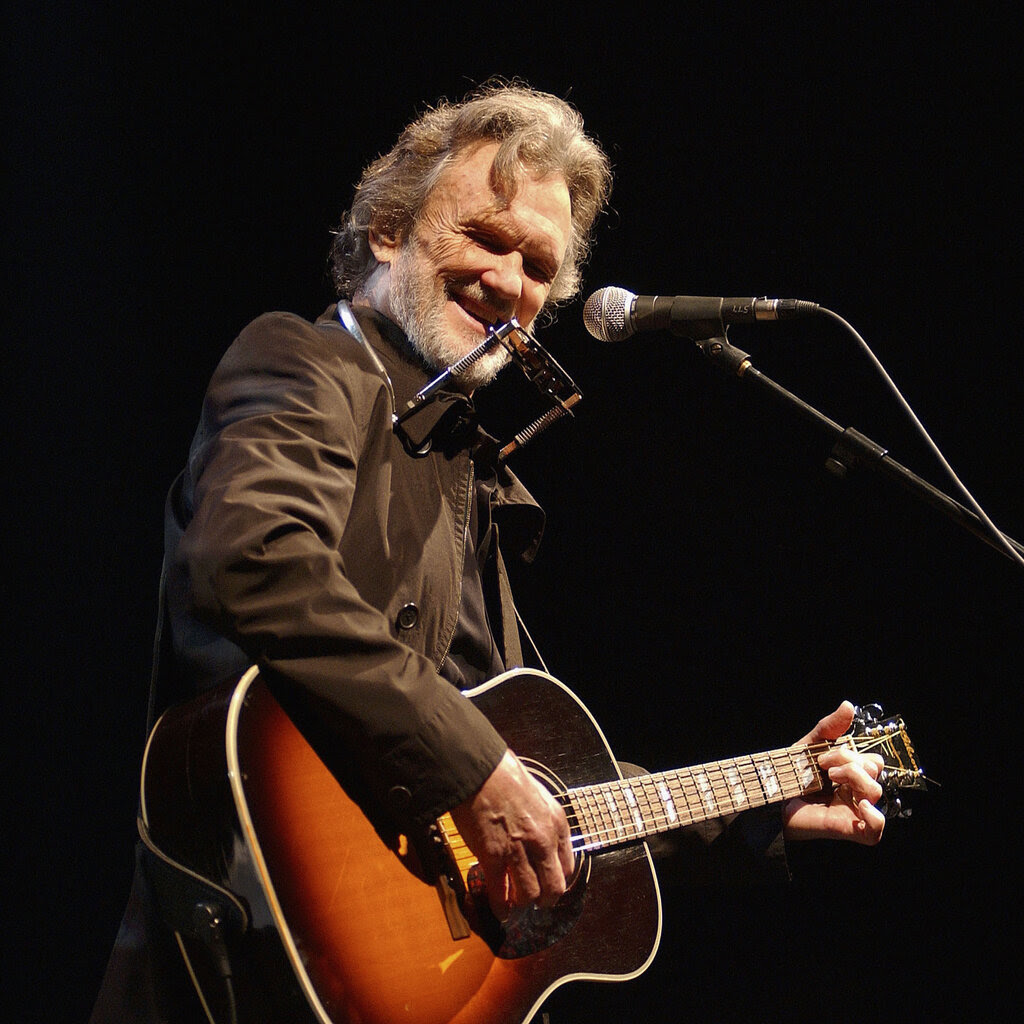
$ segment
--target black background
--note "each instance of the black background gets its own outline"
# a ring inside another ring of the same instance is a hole
[[[670,14],[636,5],[572,14],[520,4],[444,8],[409,19],[373,5],[303,5],[300,14],[164,3],[24,8],[7,19],[10,262],[4,308],[8,455],[5,726],[7,882],[5,984],[19,1020],[85,1020],[128,889],[164,491],[184,458],[208,375],[237,330],[264,309],[288,309],[314,318],[330,301],[325,250],[359,172],[429,100],[460,95],[490,75],[517,76],[575,102],[615,163],[614,207],[601,221],[583,292],[611,283],[644,293],[779,295],[812,299],[841,314],[864,335],[973,493],[1008,534],[1024,537],[1020,462],[1020,77],[1012,17],[933,5],[683,5]],[[606,347],[583,332],[577,302],[540,336],[585,393],[575,421],[555,428],[514,463],[550,514],[539,563],[516,576],[519,603],[552,671],[584,696],[618,755],[659,769],[791,742],[846,696],[904,714],[924,765],[943,786],[916,800],[911,821],[891,824],[879,849],[816,843],[793,851],[794,883],[779,890],[695,892],[666,877],[663,949],[647,975],[626,984],[565,987],[546,1006],[552,1022],[848,1018],[977,1019],[994,1014],[1018,983],[1016,956],[1021,568],[887,483],[860,472],[838,482],[822,469],[829,446],[819,434],[707,363],[689,342],[654,334]],[[757,367],[845,426],[856,426],[944,491],[953,488],[850,337],[829,321],[732,328]],[[484,401],[498,425],[510,418],[524,384],[510,375]]]

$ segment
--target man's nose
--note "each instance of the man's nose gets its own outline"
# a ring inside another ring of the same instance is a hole
[[[480,278],[482,284],[503,298],[515,302],[521,297],[523,289],[523,277],[522,256],[517,253],[509,253],[497,257],[493,265],[483,272]]]

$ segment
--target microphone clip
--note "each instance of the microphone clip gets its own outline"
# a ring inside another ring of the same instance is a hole
[[[721,334],[710,337],[692,339],[703,354],[726,371],[742,377],[752,364],[748,353],[732,345],[728,339],[726,331],[723,325]]]

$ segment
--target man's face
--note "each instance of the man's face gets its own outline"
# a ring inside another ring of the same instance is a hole
[[[371,235],[371,245],[378,261],[388,266],[386,293],[378,296],[381,311],[398,321],[427,362],[439,369],[456,361],[482,342],[492,324],[515,318],[527,329],[546,302],[553,280],[564,259],[571,229],[570,197],[564,179],[558,175],[540,179],[526,173],[511,204],[504,202],[491,186],[490,171],[498,145],[492,142],[468,151],[447,168],[428,197],[407,238],[400,243]],[[507,360],[507,353],[501,348],[473,364],[461,382],[470,389],[488,382]]]

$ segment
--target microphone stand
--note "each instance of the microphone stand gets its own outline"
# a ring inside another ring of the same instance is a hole
[[[831,472],[842,479],[853,466],[865,466],[894,481],[906,490],[945,515],[955,523],[1012,560],[1011,549],[1024,557],[1024,545],[1004,534],[998,539],[977,515],[888,456],[888,451],[855,429],[842,427],[756,369],[752,364],[749,355],[731,344],[725,335],[724,325],[719,325],[720,335],[692,339],[711,361],[796,411],[819,426],[835,440],[825,466]]]

